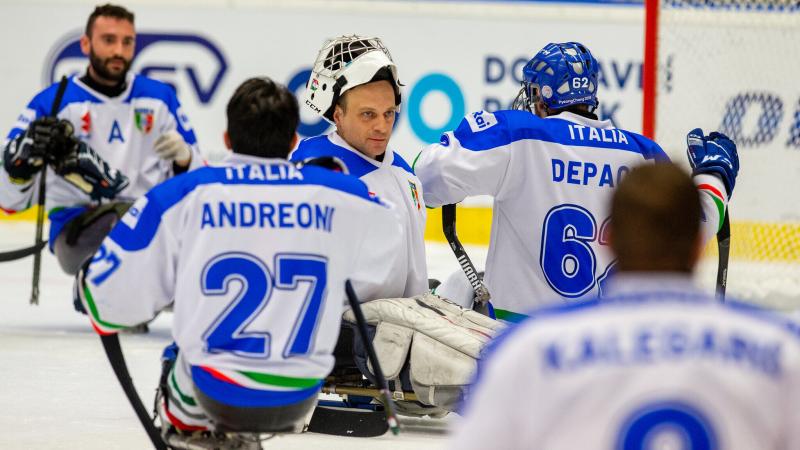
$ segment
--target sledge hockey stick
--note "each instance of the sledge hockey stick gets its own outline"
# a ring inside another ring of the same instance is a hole
[[[727,284],[727,276],[729,259],[730,245],[730,229],[728,209],[726,209],[722,225],[716,235],[719,255],[717,276],[716,281],[716,291],[721,301],[725,301],[725,296]]]
[[[113,334],[100,336],[105,352],[117,378],[125,394],[154,446],[155,450],[167,450],[167,446],[163,441],[160,433],[153,424],[136,390],[127,368],[126,363],[121,348],[118,334]]]
[[[24,258],[28,256],[32,255],[41,251],[47,243],[47,240],[45,240],[40,243],[35,244],[32,246],[10,251],[0,253],[0,262],[8,262],[13,261]]]
[[[41,250],[44,242],[42,238],[44,225],[45,201],[46,197],[46,183],[47,167],[45,163],[39,179],[38,205],[36,227],[35,243],[34,247],[39,247],[39,251],[34,253],[32,288],[30,300],[30,304],[38,305],[39,301],[39,292],[41,265]],[[50,112],[50,116],[56,119],[67,85],[67,77],[62,75]]]
[[[475,293],[476,299],[475,305],[473,309],[483,314],[488,316],[488,303],[491,297],[488,290],[480,279],[476,269],[459,240],[456,234],[456,204],[442,205],[442,220],[443,232],[462,269],[467,277]]]
[[[369,359],[372,364],[374,374],[379,386],[380,393],[384,403],[384,410],[386,417],[386,421],[394,435],[399,434],[399,424],[396,415],[393,400],[373,346],[367,331],[366,321],[362,312],[359,301],[350,281],[348,279],[345,283],[345,287],[347,298],[355,317],[360,335],[365,345]]]

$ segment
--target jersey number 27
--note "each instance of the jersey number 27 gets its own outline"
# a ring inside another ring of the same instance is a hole
[[[209,353],[231,352],[244,357],[269,358],[271,354],[271,337],[269,331],[246,331],[249,325],[256,319],[266,306],[276,289],[306,294],[290,335],[282,354],[283,358],[308,354],[312,349],[312,340],[326,291],[327,277],[327,258],[317,255],[286,253],[275,255],[274,276],[266,264],[254,255],[242,252],[228,252],[214,257],[206,264],[201,277],[201,290],[205,296],[227,296],[230,282],[236,280],[241,281],[241,288],[234,298],[203,335]],[[300,289],[301,282],[306,289]]]

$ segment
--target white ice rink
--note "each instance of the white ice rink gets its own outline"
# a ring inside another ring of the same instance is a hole
[[[28,306],[31,286],[32,258],[0,265],[0,405],[0,449],[142,449],[151,448],[106,359],[99,339],[89,325],[88,318],[73,311],[71,296],[72,279],[61,272],[53,256],[44,252],[40,306]],[[324,448],[328,450],[365,448],[376,449],[429,449],[445,447],[447,428],[459,419],[452,415],[445,420],[407,419],[405,431],[398,438],[388,434],[378,438],[349,438],[310,434],[282,436],[268,442],[267,448],[282,449]],[[142,400],[150,408],[159,375],[161,350],[171,341],[170,332],[171,315],[167,313],[152,322],[150,333],[145,335],[122,335],[122,342],[129,368]],[[0,251],[27,246],[33,242],[33,223],[0,222]],[[790,293],[765,302],[787,310],[799,309],[797,294],[800,290],[795,270],[781,276],[779,268],[773,268],[778,290]],[[447,244],[429,244],[428,257],[430,276],[441,279],[459,268]],[[769,286],[746,282],[754,268],[732,262],[729,278],[729,292],[747,295]],[[700,269],[700,284],[712,291],[716,263],[707,261]],[[482,266],[486,256],[486,248],[467,246],[467,250],[477,265]]]
[[[0,265],[0,399],[0,449],[48,450],[57,449],[143,449],[152,448],[125,397],[107,361],[99,339],[90,326],[87,318],[73,311],[71,296],[72,279],[61,272],[54,257],[46,251],[43,258],[40,306],[29,306],[31,283],[32,258]],[[265,447],[272,449],[298,449],[323,448],[327,450],[367,448],[374,449],[433,449],[445,446],[447,425],[459,418],[452,416],[446,420],[420,419],[406,420],[407,428],[398,438],[388,434],[378,438],[335,437],[316,434],[282,436],[269,441]],[[144,335],[122,335],[122,343],[130,372],[145,405],[150,408],[160,372],[160,353],[170,341],[171,314],[163,314],[150,325],[151,333]],[[0,222],[0,251],[32,245],[34,229],[31,223]],[[442,278],[459,267],[446,244],[430,244],[429,261],[432,276]],[[482,262],[485,257],[485,249],[468,247],[469,253]]]

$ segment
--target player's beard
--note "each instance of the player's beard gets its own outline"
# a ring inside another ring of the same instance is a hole
[[[113,56],[109,58],[101,58],[94,53],[93,49],[90,49],[89,58],[92,69],[97,76],[105,80],[120,83],[125,80],[127,73],[130,68],[131,61],[119,56]],[[121,71],[115,72],[109,69],[108,64],[113,60],[123,61],[123,67]]]

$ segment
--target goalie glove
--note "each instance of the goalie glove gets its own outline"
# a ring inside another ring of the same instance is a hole
[[[54,156],[51,166],[56,173],[88,195],[94,200],[99,200],[103,198],[112,199],[129,185],[129,179],[117,170],[112,168],[90,147],[85,143],[71,137],[71,144],[56,161]]]
[[[739,159],[736,144],[724,134],[714,131],[705,137],[701,128],[696,128],[687,134],[687,153],[694,175],[705,173],[715,174],[721,178],[727,188],[728,198],[732,195],[739,169]]]

